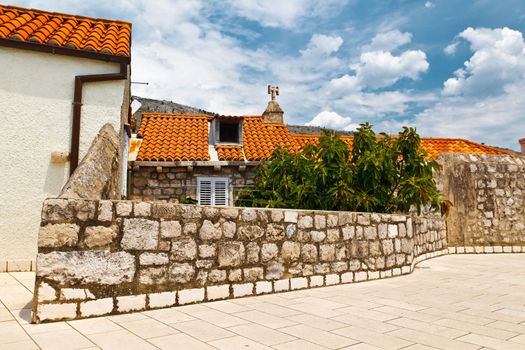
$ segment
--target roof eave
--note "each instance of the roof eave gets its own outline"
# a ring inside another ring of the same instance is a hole
[[[46,44],[36,43],[5,38],[0,38],[0,46],[41,52],[85,58],[100,60],[108,62],[125,63],[130,64],[130,56],[121,56],[101,53],[97,52],[74,49],[66,47],[55,46]]]

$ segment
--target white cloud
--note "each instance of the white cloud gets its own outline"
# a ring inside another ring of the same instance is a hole
[[[229,0],[226,5],[236,15],[258,22],[262,25],[268,27],[295,28],[303,19],[329,13],[337,13],[336,8],[345,6],[346,1],[332,0],[319,1],[313,0],[294,0],[278,1],[256,0]]]
[[[443,51],[448,55],[451,55],[455,54],[456,51],[459,44],[459,42],[453,42],[445,47]]]
[[[427,8],[434,8],[436,6],[433,2],[429,1],[427,1],[424,6]]]
[[[306,49],[301,51],[303,56],[315,55],[327,55],[338,51],[341,46],[343,42],[342,38],[338,36],[332,36],[320,34],[314,34],[311,38],[308,44]]]
[[[429,66],[424,52],[420,50],[407,50],[400,55],[396,56],[389,52],[383,51],[374,51],[361,54],[359,64],[356,68],[357,76],[361,83],[365,86],[373,88],[380,88],[389,86],[402,79],[407,78],[415,80],[419,78],[420,74],[426,72]]]
[[[370,44],[364,46],[362,50],[363,52],[372,51],[391,51],[396,49],[411,42],[412,34],[407,32],[402,32],[397,29],[385,32],[379,33],[372,39]]]
[[[453,77],[444,82],[443,95],[453,95],[488,96],[502,93],[506,85],[523,80],[525,75],[525,43],[521,32],[504,27],[495,29],[479,28],[468,28],[458,36],[469,42],[473,55],[465,63],[463,68],[456,71]]]
[[[312,120],[305,124],[309,126],[316,126],[325,127],[330,129],[350,131],[354,130],[360,126],[352,122],[352,119],[349,117],[344,117],[335,112],[331,111],[322,111],[315,116]]]

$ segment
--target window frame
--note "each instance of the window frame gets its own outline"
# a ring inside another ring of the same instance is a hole
[[[217,118],[213,120],[213,124],[214,124],[212,129],[214,134],[214,144],[221,145],[242,145],[243,143],[242,135],[243,135],[243,119],[236,120],[238,119],[223,119]],[[230,124],[238,124],[238,142],[225,142],[221,141],[220,136],[220,127],[221,123]]]
[[[229,177],[221,177],[197,176],[197,196],[198,205],[223,206],[230,206],[230,201],[232,197],[231,190],[231,182]],[[201,182],[208,181],[211,183],[210,190],[210,204],[201,204],[201,188],[202,187]],[[226,186],[224,194],[225,196],[225,203],[224,205],[216,203],[216,182],[225,182]]]

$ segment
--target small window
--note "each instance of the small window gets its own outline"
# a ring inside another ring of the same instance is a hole
[[[198,204],[202,205],[206,205],[227,206],[229,203],[229,178],[211,177],[199,177],[198,180],[197,192],[197,196]]]
[[[218,119],[216,122],[216,141],[219,143],[227,143],[240,144],[242,137],[242,123],[237,120],[222,120]]]

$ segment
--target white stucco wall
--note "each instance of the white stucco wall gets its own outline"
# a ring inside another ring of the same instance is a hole
[[[33,260],[36,253],[36,241],[40,218],[42,202],[45,198],[58,195],[69,175],[69,164],[52,164],[50,160],[51,153],[55,151],[69,152],[71,134],[74,79],[76,75],[119,72],[119,64],[95,60],[0,47],[0,164],[2,184],[0,191],[0,261]],[[124,100],[126,80],[84,84],[80,147],[80,160],[104,123],[112,123],[117,131],[121,128],[121,110]]]

